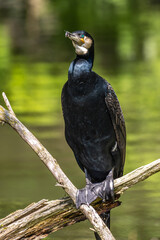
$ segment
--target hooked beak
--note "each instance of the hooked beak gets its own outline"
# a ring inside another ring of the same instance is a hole
[[[75,33],[71,33],[67,31],[65,31],[65,37],[67,37],[75,43],[79,45],[80,46],[84,43],[84,39],[79,36],[79,35]]]

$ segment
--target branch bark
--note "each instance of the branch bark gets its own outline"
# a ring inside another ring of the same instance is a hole
[[[0,240],[14,240],[25,239],[29,240],[36,239],[41,239],[45,237],[50,233],[61,229],[65,227],[84,220],[87,219],[81,211],[76,209],[71,199],[68,196],[67,198],[50,201],[44,199],[36,203],[33,203],[24,209],[23,210],[19,210],[0,220]],[[118,201],[112,204],[108,204],[96,203],[94,206],[97,211],[101,213],[114,207],[118,206],[120,203]]]
[[[51,232],[57,231],[65,226],[67,226],[83,220],[87,217],[92,224],[96,232],[98,232],[102,239],[114,239],[114,238],[110,231],[103,222],[97,213],[101,214],[104,211],[108,210],[119,205],[120,201],[117,201],[113,204],[108,202],[106,203],[97,200],[92,206],[82,205],[79,211],[74,206],[73,201],[75,204],[76,193],[77,189],[70,181],[62,171],[56,161],[42,145],[16,117],[5,94],[3,94],[7,106],[9,111],[0,106],[0,121],[5,122],[12,126],[19,134],[32,148],[56,178],[60,186],[64,188],[66,192],[70,195],[71,199],[69,198],[61,199],[53,201],[42,200],[37,203],[34,203],[22,210],[19,210],[0,220],[0,239],[10,240],[12,239],[16,240],[24,238],[29,240],[34,239],[41,239],[47,236]],[[114,181],[115,193],[119,195],[132,186],[139,182],[144,180],[156,172],[160,171],[160,159],[159,159],[149,164],[141,167]]]

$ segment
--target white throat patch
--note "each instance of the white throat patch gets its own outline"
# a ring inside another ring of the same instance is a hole
[[[77,45],[76,44],[75,49],[76,54],[80,55],[84,55],[87,54],[88,50],[88,49],[82,46]]]

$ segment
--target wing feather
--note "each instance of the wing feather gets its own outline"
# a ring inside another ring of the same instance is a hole
[[[122,163],[122,168],[123,168],[125,160],[126,144],[126,132],[125,121],[123,115],[122,110],[119,103],[118,99],[113,89],[109,83],[108,85],[107,94],[105,98],[105,101],[110,115],[115,132],[117,141],[117,144],[120,151]]]

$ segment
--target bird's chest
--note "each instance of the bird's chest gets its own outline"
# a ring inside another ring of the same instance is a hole
[[[109,130],[111,126],[110,119],[105,102],[105,93],[97,88],[92,88],[92,91],[87,92],[84,86],[80,86],[74,91],[78,91],[73,93],[67,92],[67,96],[65,102],[64,116],[66,128],[69,135],[74,135],[71,137],[78,137],[82,140],[101,138],[102,138],[108,134],[105,133],[109,133]]]
[[[67,108],[66,109],[67,115],[72,123],[74,124],[82,122],[87,124],[88,123],[92,121],[90,120],[96,117],[96,115],[95,110],[96,112],[98,108],[100,113],[103,104],[102,97],[104,101],[104,99],[101,93],[98,94],[96,90],[91,91],[87,91],[84,87],[83,84],[79,84],[79,85],[76,89],[72,90],[72,94],[69,89],[67,96],[67,105],[66,103]]]

